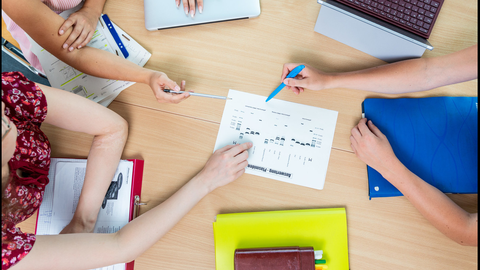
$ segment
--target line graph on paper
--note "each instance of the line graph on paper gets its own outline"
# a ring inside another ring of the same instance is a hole
[[[323,189],[338,112],[275,99],[265,103],[265,97],[232,90],[230,90],[228,95],[231,99],[226,103],[216,143],[215,150],[230,144],[239,144],[245,142],[252,142],[253,146],[249,151],[248,166],[245,172],[251,174],[318,189]]]

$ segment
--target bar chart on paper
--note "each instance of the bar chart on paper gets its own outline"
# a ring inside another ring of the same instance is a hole
[[[215,146],[215,150],[230,144],[239,144],[245,142],[252,142],[253,146],[249,151],[247,173],[317,189],[323,189],[336,123],[338,112],[321,108],[304,105],[275,99],[265,103],[265,97],[234,90],[230,90],[228,95],[231,99],[226,102]]]

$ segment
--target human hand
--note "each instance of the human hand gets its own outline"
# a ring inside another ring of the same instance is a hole
[[[68,49],[68,51],[72,51],[76,48],[79,49],[86,46],[90,41],[95,31],[100,14],[91,8],[87,7],[83,7],[78,11],[70,15],[65,21],[62,25],[59,30],[59,35],[62,36],[69,28],[73,26],[73,29],[69,36],[63,45],[63,49]]]
[[[179,103],[189,97],[191,95],[188,93],[179,94],[167,93],[162,90],[168,88],[177,91],[185,91],[185,81],[182,80],[181,87],[174,81],[168,78],[166,74],[162,72],[154,71],[151,75],[149,80],[149,84],[153,91],[156,98],[159,103]]]
[[[92,221],[87,224],[75,218],[75,216],[74,216],[71,221],[60,233],[61,234],[80,233],[93,233],[94,231],[95,221]]]
[[[190,12],[190,15],[193,19],[195,15],[195,1],[198,5],[198,9],[201,14],[203,11],[203,0],[183,0],[183,4],[185,13],[187,16]],[[180,4],[180,0],[175,0],[177,6],[178,8]]]
[[[197,175],[210,192],[217,188],[227,184],[235,180],[243,174],[248,164],[247,160],[248,156],[248,150],[254,145],[250,142],[239,144],[240,145],[229,145],[215,151],[213,155],[210,157],[202,171]]]
[[[400,162],[395,155],[388,140],[384,134],[375,126],[371,120],[367,123],[367,119],[363,118],[359,122],[351,131],[350,141],[352,149],[359,158],[368,165],[383,175],[391,170],[400,163]]]
[[[302,93],[305,88],[313,90],[321,90],[326,88],[327,83],[330,77],[325,73],[305,64],[292,63],[288,63],[283,65],[283,70],[281,79],[288,89],[290,89],[296,94]],[[293,69],[300,65],[305,65],[305,68],[294,78],[285,78]]]

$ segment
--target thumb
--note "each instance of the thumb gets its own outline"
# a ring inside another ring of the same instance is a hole
[[[163,75],[162,78],[161,78],[165,86],[166,86],[170,89],[177,91],[180,91],[181,89],[176,82],[170,79],[167,75]]]
[[[299,79],[287,78],[282,82],[288,86],[297,87],[307,88],[307,84],[308,84],[305,79]]]

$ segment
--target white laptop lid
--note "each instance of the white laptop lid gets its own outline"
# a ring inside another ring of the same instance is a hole
[[[413,58],[421,57],[426,49],[432,50],[433,48],[429,42],[425,39],[410,33],[402,29],[384,22],[374,17],[346,6],[335,1],[323,0],[317,0],[322,6],[315,27],[315,31],[385,61],[391,62]]]
[[[256,17],[260,15],[260,0],[208,0],[204,1],[204,6],[202,15],[196,8],[194,19],[190,15],[186,15],[182,3],[177,7],[174,0],[144,0],[145,20],[146,29],[151,31],[155,30],[201,24],[219,22],[232,20],[245,19]]]

